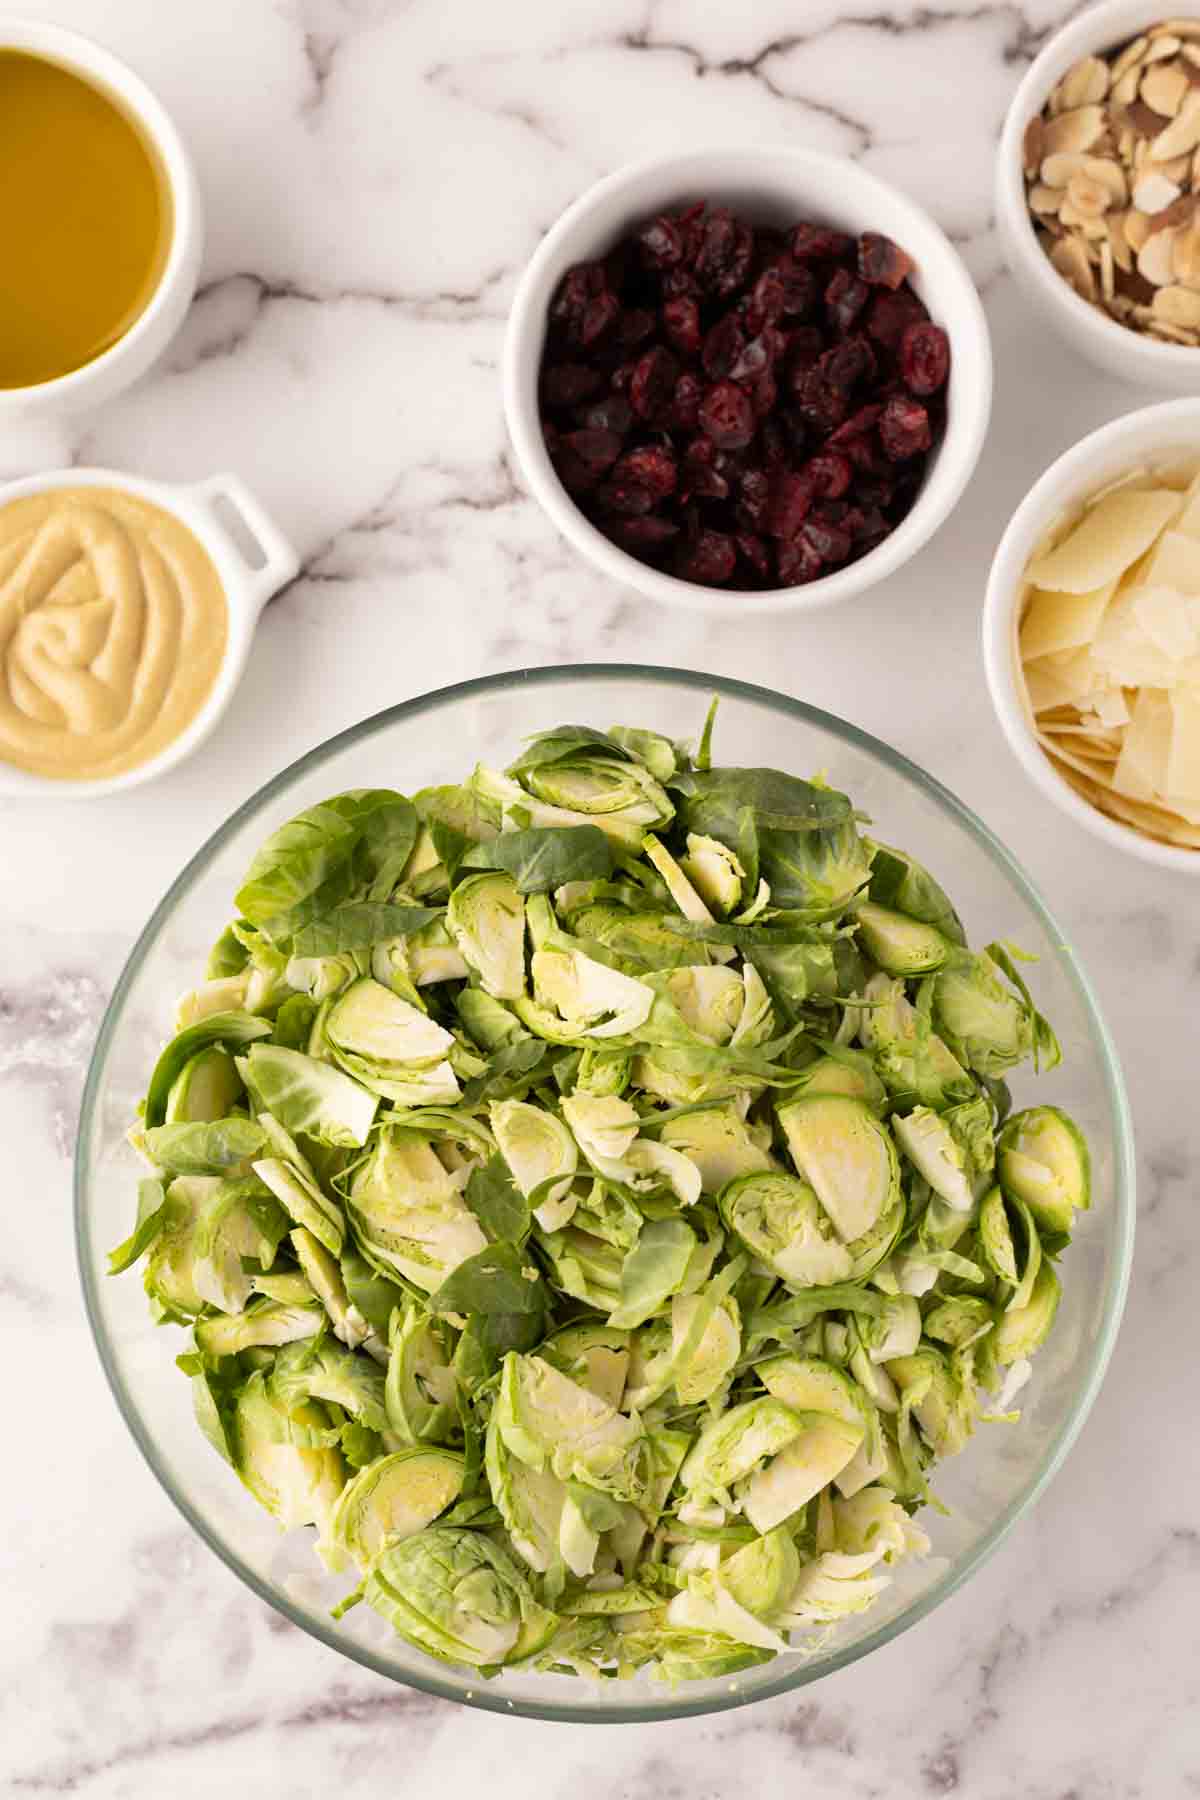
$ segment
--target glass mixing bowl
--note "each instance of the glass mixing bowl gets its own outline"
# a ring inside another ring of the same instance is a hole
[[[315,1637],[377,1673],[431,1693],[491,1710],[568,1721],[641,1721],[718,1711],[801,1686],[866,1654],[927,1615],[981,1566],[1061,1465],[1097,1393],[1117,1329],[1131,1260],[1134,1208],[1132,1133],[1119,1064],[1092,992],[1069,945],[1023,872],[980,822],[944,788],[891,749],[831,716],[765,689],[702,674],[615,665],[536,669],[466,682],[394,707],[336,737],[286,769],[237,811],[183,870],[147,924],[119,980],[99,1035],[83,1101],[76,1165],[76,1227],[86,1302],[99,1351],[120,1409],[158,1480],[199,1534],[259,1596]],[[1039,956],[1035,992],[1063,1041],[1064,1065],[1041,1081],[1017,1071],[1015,1103],[1044,1098],[1068,1109],[1089,1135],[1095,1195],[1064,1261],[1064,1293],[1054,1330],[1037,1357],[1018,1426],[982,1425],[963,1454],[938,1468],[937,1488],[951,1515],[922,1514],[934,1546],[930,1558],[905,1568],[872,1610],[844,1623],[815,1654],[792,1653],[729,1678],[670,1689],[643,1680],[597,1683],[512,1671],[492,1681],[437,1664],[399,1638],[364,1605],[335,1624],[328,1611],[350,1582],[324,1574],[307,1531],[284,1536],[202,1437],[173,1357],[182,1334],[152,1325],[138,1276],[106,1277],[106,1251],[127,1235],[135,1208],[137,1169],[124,1137],[180,992],[194,983],[209,945],[230,916],[233,892],[259,843],[285,818],[339,790],[388,785],[407,791],[460,778],[477,760],[505,764],[527,734],[560,723],[632,723],[695,739],[711,693],[722,696],[715,741],[721,763],[770,765],[802,775],[820,771],[870,816],[881,836],[914,852],[949,889],[974,944],[1008,936]]]

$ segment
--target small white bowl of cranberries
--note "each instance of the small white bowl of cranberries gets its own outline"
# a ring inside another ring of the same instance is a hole
[[[850,597],[890,575],[922,546],[953,509],[977,464],[991,410],[992,364],[987,326],[974,284],[945,235],[914,202],[851,162],[807,151],[763,148],[681,154],[632,165],[600,181],[563,213],[530,260],[512,304],[504,353],[504,403],[509,432],[524,479],[563,536],[611,578],[669,604],[710,612],[807,610]]]

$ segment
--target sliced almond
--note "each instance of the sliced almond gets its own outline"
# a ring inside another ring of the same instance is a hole
[[[1141,36],[1130,42],[1111,65],[1110,78],[1114,85],[1129,71],[1140,64],[1149,46],[1149,37]]]
[[[1109,97],[1111,101],[1123,106],[1130,106],[1137,98],[1141,77],[1141,66],[1136,64],[1129,67],[1118,76],[1114,71]]]
[[[1193,151],[1200,143],[1200,91],[1191,91],[1178,115],[1166,129],[1154,140],[1151,153],[1154,161],[1160,164],[1167,162],[1180,155]],[[1067,119],[1073,115],[1063,115]]]
[[[1150,170],[1140,175],[1134,186],[1132,195],[1133,203],[1137,210],[1148,215],[1154,215],[1164,210],[1180,197],[1180,188],[1157,171]]]
[[[1074,66],[1060,82],[1056,91],[1059,102],[1058,111],[1066,111],[1103,100],[1109,94],[1110,74],[1107,63],[1097,56],[1089,56]]]
[[[1157,288],[1169,285],[1173,279],[1173,231],[1168,229],[1156,232],[1147,239],[1138,253],[1137,260],[1138,273]]]
[[[1157,321],[1177,327],[1196,331],[1200,330],[1200,293],[1182,285],[1167,285],[1160,288],[1153,301],[1152,308]]]
[[[1043,156],[1063,151],[1086,152],[1095,145],[1105,128],[1105,117],[1099,105],[1086,105],[1061,114],[1044,126]],[[1182,121],[1176,120],[1168,130],[1175,130]],[[1194,141],[1200,143],[1200,129]],[[1170,154],[1179,153],[1173,149]]]
[[[1045,127],[1042,117],[1038,115],[1030,119],[1025,129],[1023,140],[1023,153],[1024,169],[1027,176],[1032,178],[1037,175],[1045,155],[1044,143],[1045,135]]]
[[[1140,82],[1139,97],[1152,109],[1170,119],[1178,114],[1190,89],[1188,77],[1183,68],[1174,63],[1153,65],[1147,69]]]
[[[1167,162],[1153,165],[1167,180],[1173,182],[1181,189],[1189,182],[1193,158],[1193,153],[1185,153]]]
[[[1028,203],[1032,212],[1041,215],[1051,215],[1057,213],[1064,199],[1064,189],[1038,184],[1030,189],[1028,196]]]
[[[1143,66],[1148,65],[1174,57],[1182,47],[1182,40],[1175,34],[1165,34],[1153,38],[1142,59]]]
[[[1152,233],[1154,226],[1149,216],[1137,210],[1131,210],[1125,216],[1124,232],[1127,242],[1134,253],[1139,252]]]
[[[1040,166],[1041,182],[1054,188],[1065,188],[1076,175],[1087,171],[1089,162],[1093,160],[1081,152],[1059,152],[1045,157]]]
[[[1117,266],[1124,271],[1130,271],[1133,266],[1132,252],[1126,238],[1124,228],[1127,215],[1123,213],[1114,213],[1110,212],[1105,220],[1111,254]]]
[[[1175,283],[1200,292],[1200,224],[1193,222],[1190,226],[1175,233],[1172,249],[1172,270]]]
[[[1118,162],[1110,158],[1088,156],[1083,159],[1083,172],[1092,179],[1105,185],[1109,192],[1111,203],[1120,206],[1127,204],[1128,186],[1125,173]]]
[[[1115,291],[1114,255],[1111,240],[1107,237],[1099,244],[1100,256],[1099,260],[1101,292],[1106,303],[1112,301]]]
[[[1200,39],[1200,19],[1193,17],[1181,19],[1171,19],[1163,22],[1146,34],[1153,39],[1169,35],[1185,39]]]
[[[1079,237],[1065,237],[1055,244],[1050,256],[1053,266],[1083,298],[1093,302],[1096,296],[1096,285],[1083,243]]]

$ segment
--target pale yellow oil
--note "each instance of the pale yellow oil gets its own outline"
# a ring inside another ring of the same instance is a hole
[[[140,128],[115,99],[63,65],[23,52],[0,49],[0,388],[16,388],[49,382],[89,363],[123,337],[147,305],[161,278],[173,233],[170,196],[157,155]]]

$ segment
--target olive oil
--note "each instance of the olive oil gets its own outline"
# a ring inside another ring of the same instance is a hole
[[[171,197],[157,154],[141,129],[115,99],[64,65],[24,52],[0,49],[0,390],[50,382],[90,362],[125,335],[152,297],[165,267],[172,232]]]

